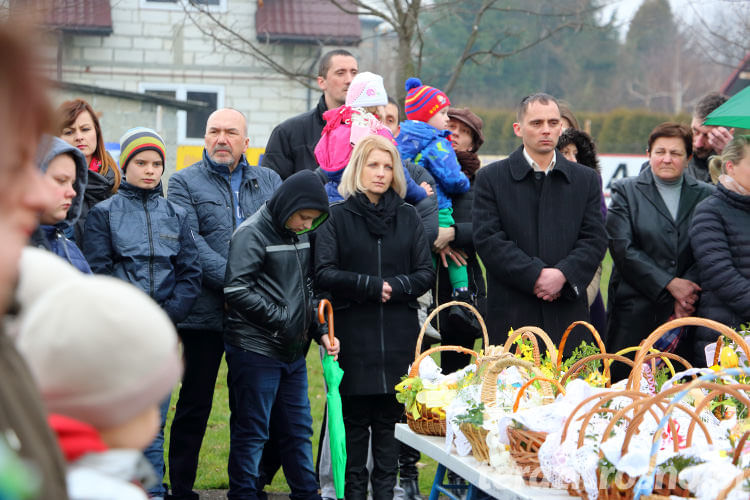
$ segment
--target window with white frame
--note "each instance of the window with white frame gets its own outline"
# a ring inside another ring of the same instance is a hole
[[[203,145],[204,139],[206,122],[210,114],[217,109],[224,107],[224,88],[220,86],[175,84],[152,84],[142,83],[139,90],[144,93],[181,100],[199,101],[207,103],[208,107],[204,109],[177,112],[177,143],[184,145]]]

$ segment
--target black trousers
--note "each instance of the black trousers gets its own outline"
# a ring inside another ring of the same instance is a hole
[[[173,500],[198,500],[199,496],[193,490],[198,463],[199,454],[207,423],[212,407],[215,384],[224,349],[223,332],[213,330],[192,330],[180,329],[178,333],[183,343],[183,351],[185,366],[182,383],[170,432],[169,461],[169,473],[171,485],[171,494],[169,498]]]
[[[373,469],[370,479],[372,486],[372,500],[392,500],[397,474],[400,443],[394,436],[395,424],[400,421],[404,410],[402,404],[398,403],[393,394],[383,394],[381,395],[351,396],[342,396],[342,403],[346,436],[347,455],[345,496],[347,500],[363,500],[367,499],[368,481],[368,472],[366,466],[368,451],[368,442],[372,436]]]

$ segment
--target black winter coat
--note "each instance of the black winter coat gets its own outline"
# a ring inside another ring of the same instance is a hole
[[[600,209],[601,193],[599,178],[595,170],[566,160],[561,154],[557,154],[555,168],[547,174],[536,174],[526,160],[521,147],[505,159],[479,169],[474,186],[473,226],[475,247],[487,271],[487,323],[491,344],[501,344],[506,340],[509,329],[532,325],[544,329],[557,344],[563,332],[573,321],[589,319],[586,289],[605,253],[606,237]],[[533,289],[542,269],[548,267],[558,268],[567,279],[558,299],[552,302],[545,302],[535,296]],[[592,340],[577,330],[569,339],[565,349],[576,347],[582,339]]]
[[[690,242],[696,261],[702,289],[697,315],[721,322],[733,328],[739,328],[741,324],[750,323],[750,196],[743,196],[727,189],[719,183],[716,191],[696,207],[690,228]],[[700,328],[696,331],[695,353],[696,359],[703,359],[704,348],[706,344],[716,341],[718,334],[712,330]]]
[[[315,248],[315,267],[316,287],[330,294],[334,308],[335,332],[341,343],[339,362],[345,373],[340,389],[343,395],[365,395],[395,393],[394,388],[413,360],[419,328],[417,316],[418,304],[416,299],[430,288],[435,280],[429,248],[417,211],[404,201],[398,206],[388,233],[381,239],[375,237],[368,230],[365,220],[353,198],[331,205],[330,220],[316,233]],[[393,288],[391,300],[381,303],[383,281],[387,281]]]
[[[309,111],[290,118],[275,127],[267,143],[261,165],[278,173],[282,180],[301,170],[315,170],[318,166],[314,151],[326,122],[323,118],[323,114],[327,109],[324,94],[320,99],[317,106]]]
[[[608,352],[615,352],[625,347],[637,345],[658,326],[668,320],[674,310],[674,299],[665,287],[673,278],[678,277],[699,282],[690,245],[688,231],[695,207],[702,200],[711,194],[712,187],[689,176],[684,176],[676,222],[672,217],[656,187],[651,169],[644,170],[636,177],[627,178],[613,184],[611,200],[606,225],[609,237],[609,246],[614,264],[609,286],[608,305],[609,320],[606,346]]]
[[[314,332],[318,332],[318,322],[313,313],[312,267],[310,242],[307,234],[298,235],[275,224],[268,206],[264,206],[241,224],[233,235],[228,258],[224,294],[227,305],[224,338],[228,344],[288,363],[294,362],[305,354],[308,344],[308,330],[313,327]],[[323,201],[327,201],[323,192]]]

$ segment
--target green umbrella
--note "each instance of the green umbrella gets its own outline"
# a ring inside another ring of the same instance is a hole
[[[704,122],[705,126],[706,125],[743,128],[744,129],[750,129],[750,85],[730,98],[723,104],[709,114]]]
[[[334,482],[337,498],[344,498],[345,473],[347,457],[345,428],[343,418],[341,397],[339,391],[339,386],[344,374],[343,370],[333,356],[326,354],[322,360],[324,378],[327,386],[327,411],[329,439],[331,451],[331,463]],[[333,307],[328,300],[322,299],[318,308],[318,318],[321,324],[326,322],[326,308],[330,343],[334,343]]]

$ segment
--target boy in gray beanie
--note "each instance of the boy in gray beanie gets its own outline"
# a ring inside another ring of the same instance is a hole
[[[100,498],[146,499],[144,488],[156,479],[150,466],[141,452],[152,440],[159,428],[159,404],[181,377],[182,367],[175,328],[168,317],[153,300],[133,286],[112,278],[97,276],[83,276],[78,279],[69,279],[46,292],[22,316],[17,342],[18,349],[24,356],[41,392],[44,403],[50,413],[49,422],[55,432],[68,464],[68,492],[71,499]],[[100,307],[92,308],[91,304],[99,301],[118,304],[117,308]]]

